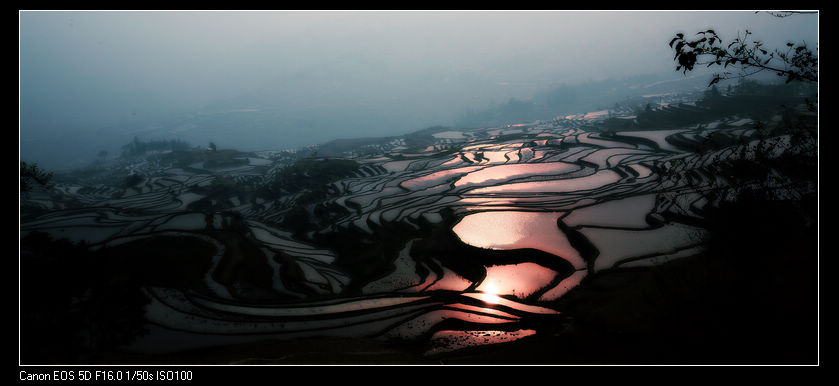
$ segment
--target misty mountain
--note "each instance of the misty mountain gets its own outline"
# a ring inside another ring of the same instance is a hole
[[[638,76],[548,87],[536,85],[518,85],[515,94],[525,97],[512,97],[506,103],[492,102],[479,104],[475,101],[498,100],[510,95],[512,87],[468,74],[462,76],[440,79],[430,74],[413,79],[405,79],[401,85],[388,85],[385,78],[353,77],[341,73],[330,86],[324,86],[323,77],[333,72],[313,71],[295,74],[295,78],[266,85],[256,90],[232,98],[220,99],[199,108],[154,118],[128,120],[124,123],[93,130],[80,130],[70,134],[56,133],[35,138],[21,138],[22,154],[40,154],[39,162],[47,168],[61,170],[87,166],[103,149],[113,156],[120,154],[120,147],[136,137],[145,140],[183,140],[194,146],[205,146],[212,141],[222,148],[233,148],[245,151],[292,148],[324,143],[337,139],[397,135],[436,125],[459,127],[483,127],[553,118],[558,115],[611,108],[615,103],[630,97],[671,92],[679,92],[704,86],[704,77],[689,78],[676,74]],[[366,85],[379,89],[394,88],[393,92],[359,97],[359,90]]]
[[[810,17],[780,19],[764,13],[744,12],[328,12],[49,12],[21,12],[20,21],[20,154],[23,161],[40,163],[51,170],[84,166],[104,150],[113,156],[136,136],[142,140],[184,140],[201,147],[213,140],[221,148],[257,149],[298,147],[344,138],[392,136],[435,125],[472,127],[551,118],[557,115],[611,107],[623,97],[670,92],[655,90],[686,79],[673,71],[671,48],[666,43],[674,32],[712,28],[729,40],[745,26],[760,32],[760,38],[781,47],[786,40],[817,42],[816,25]],[[631,80],[631,74],[660,73],[661,78]]]
[[[611,109],[616,104],[643,97],[649,98],[671,94],[702,90],[707,86],[707,79],[702,76],[685,77],[679,74],[646,74],[617,78],[611,78],[600,80],[591,80],[574,84],[568,83],[540,91],[528,99],[511,98],[505,103],[492,105],[482,110],[471,110],[459,117],[454,125],[458,127],[487,127],[549,119],[562,115]]]

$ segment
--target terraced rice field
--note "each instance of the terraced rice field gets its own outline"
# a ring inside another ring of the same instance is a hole
[[[33,196],[47,211],[23,221],[20,232],[43,231],[57,237],[88,241],[94,249],[141,246],[145,240],[178,236],[194,238],[213,247],[199,280],[176,286],[146,286],[152,300],[145,313],[152,332],[133,343],[134,351],[163,352],[269,338],[285,339],[324,336],[406,340],[423,343],[427,357],[471,347],[511,342],[537,334],[546,321],[559,321],[564,317],[555,302],[594,273],[606,270],[653,265],[701,252],[707,232],[689,219],[702,217],[703,208],[714,204],[707,193],[725,188],[728,179],[709,170],[715,159],[743,156],[742,146],[758,146],[757,142],[723,148],[713,154],[695,154],[691,150],[712,132],[742,139],[750,122],[735,120],[676,130],[622,132],[610,137],[583,127],[598,114],[488,130],[446,131],[433,135],[434,144],[420,148],[385,149],[374,155],[348,157],[360,165],[352,174],[330,181],[327,195],[311,199],[290,187],[281,195],[270,198],[251,195],[210,196],[204,189],[223,177],[265,185],[284,165],[266,155],[250,154],[247,165],[222,170],[144,165],[142,182],[133,187],[57,185],[58,193]],[[319,219],[310,226],[295,226],[294,211]]]

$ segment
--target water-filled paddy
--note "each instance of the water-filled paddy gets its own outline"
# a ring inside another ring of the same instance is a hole
[[[435,144],[419,149],[351,157],[362,165],[351,173],[330,176],[315,184],[316,171],[307,171],[299,186],[281,185],[262,197],[274,175],[259,174],[283,170],[279,162],[256,156],[241,157],[248,164],[222,169],[164,167],[148,173],[151,182],[139,188],[60,186],[61,195],[33,198],[50,210],[22,221],[21,234],[37,231],[88,242],[105,249],[162,235],[185,235],[206,241],[216,249],[194,287],[149,285],[145,289],[151,298],[145,317],[155,327],[133,344],[142,352],[174,352],[205,344],[200,341],[232,343],[252,341],[254,337],[285,339],[324,337],[355,337],[383,341],[410,341],[422,346],[421,354],[432,357],[531,339],[546,326],[567,322],[558,302],[596,273],[628,267],[649,267],[701,253],[708,233],[689,219],[700,219],[711,201],[704,195],[726,181],[705,171],[711,158],[693,155],[686,145],[711,128],[622,132],[608,138],[561,120],[489,130],[484,138],[464,130],[434,133]],[[669,166],[691,177],[680,179],[659,174]],[[602,111],[573,117],[573,121],[602,118]],[[739,152],[721,148],[715,155],[731,157]],[[238,184],[250,186],[246,193],[227,189]],[[61,209],[69,201],[84,203],[69,209]],[[748,148],[752,155],[765,142]],[[740,119],[729,125],[745,125],[750,122]],[[491,136],[506,136],[501,144]]]

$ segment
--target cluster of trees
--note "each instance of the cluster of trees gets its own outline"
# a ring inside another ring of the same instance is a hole
[[[678,128],[709,122],[737,115],[750,118],[756,121],[767,121],[780,112],[795,115],[799,114],[796,110],[803,105],[814,108],[810,101],[817,99],[817,91],[815,85],[801,82],[785,83],[764,83],[742,77],[738,83],[722,88],[715,84],[708,88],[694,104],[679,103],[655,108],[650,104],[636,106],[634,110],[634,118],[611,117],[595,124],[593,128],[599,130],[607,135],[614,134],[621,131]]]
[[[53,172],[48,172],[40,168],[37,163],[29,164],[25,161],[21,161],[20,166],[20,190],[22,193],[26,193],[30,192],[35,184],[43,186],[48,186],[53,176]]]

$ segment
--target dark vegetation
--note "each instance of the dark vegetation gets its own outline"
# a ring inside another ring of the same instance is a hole
[[[144,332],[144,308],[149,300],[140,288],[144,283],[143,273],[128,268],[124,264],[133,263],[135,269],[141,261],[115,261],[103,254],[90,251],[84,242],[73,243],[65,239],[55,240],[45,233],[33,232],[21,239],[20,252],[20,336],[22,344],[20,350],[22,364],[81,364],[98,362],[105,353],[129,342]],[[161,272],[168,270],[168,262],[162,266],[155,267]],[[149,272],[152,268],[146,268],[143,272]]]
[[[226,217],[226,224],[221,231],[213,231],[211,236],[224,243],[226,250],[218,268],[214,273],[215,280],[228,288],[232,294],[247,302],[264,301],[276,301],[278,296],[272,290],[272,270],[265,260],[264,254],[256,244],[249,239],[242,222],[241,216],[234,212],[227,212]]]
[[[32,193],[39,190],[45,190],[51,193],[55,193],[52,188],[55,179],[53,172],[48,172],[40,167],[37,163],[31,164],[21,161],[20,164],[20,212],[21,219],[38,216],[46,211],[42,206],[30,201]]]
[[[189,168],[196,164],[197,168],[212,169],[226,168],[247,165],[248,161],[244,153],[230,149],[223,150],[176,150],[159,156],[160,161],[166,163],[170,163],[174,166],[182,168]]]
[[[286,217],[284,224],[301,233],[318,228],[318,226],[325,226],[332,217],[329,213],[333,210],[343,210],[340,206],[330,205],[322,203],[324,199],[332,195],[339,193],[331,183],[345,177],[349,177],[358,170],[361,165],[354,161],[345,159],[315,158],[303,158],[284,168],[278,172],[270,183],[260,190],[260,195],[270,199],[286,194],[299,194],[291,211]]]
[[[337,204],[326,202],[327,198],[340,193],[331,183],[354,174],[362,165],[352,160],[340,159],[303,158],[282,169],[260,194],[265,197],[276,197],[283,194],[295,193],[299,194],[293,205],[289,208],[279,225],[284,229],[292,231],[295,237],[304,240],[310,240],[337,253],[340,259],[335,264],[346,270],[354,278],[348,292],[359,291],[366,278],[373,278],[386,272],[391,262],[395,259],[405,240],[404,231],[397,226],[375,230],[374,236],[355,228],[326,234],[316,233],[310,237],[310,232],[319,231],[330,227],[335,219],[347,214],[347,209]],[[283,274],[295,276],[300,274],[290,271]],[[284,260],[283,254],[278,254],[277,259]],[[300,291],[311,292],[305,288],[296,288]]]
[[[241,202],[250,202],[257,194],[257,188],[250,184],[240,183],[231,177],[224,175],[218,175],[208,186],[193,186],[189,188],[191,192],[197,193],[206,196],[187,205],[188,210],[201,212],[210,217],[215,213],[230,209],[233,205],[229,200],[234,197]]]
[[[364,155],[367,153],[375,153],[377,150],[376,145],[381,145],[389,142],[395,137],[375,137],[371,138],[346,138],[331,140],[319,146],[317,150],[317,155],[323,157],[329,157],[340,156],[347,152],[352,152],[358,155]]]
[[[314,241],[336,253],[338,258],[334,264],[352,278],[345,292],[352,295],[359,295],[364,285],[393,271],[392,263],[397,257],[405,242],[414,233],[405,227],[393,223],[393,226],[383,227],[374,229],[374,234],[369,234],[359,229],[351,228],[345,231],[314,235]]]
[[[97,255],[112,272],[130,272],[142,285],[184,289],[200,289],[204,286],[202,282],[203,274],[208,270],[211,258],[216,251],[213,245],[197,238],[186,236],[157,236],[145,239],[129,242],[100,250]]]
[[[48,172],[39,167],[37,163],[31,164],[21,161],[20,166],[20,193],[27,193],[31,191],[36,184],[44,187],[48,187],[54,175],[52,172]]]
[[[121,186],[121,187],[126,188],[134,187],[145,180],[143,177],[137,174],[131,174],[125,178]]]
[[[807,109],[811,109],[813,101],[817,100],[817,90],[815,85],[797,82],[789,84],[778,84],[762,83],[747,79],[741,79],[737,84],[729,85],[724,93],[715,85],[708,89],[694,105],[678,104],[654,108],[650,105],[636,109],[634,119],[611,117],[599,123],[595,128],[607,134],[613,134],[621,131],[683,128],[689,126],[735,116],[766,122],[781,109],[794,110],[802,106]]]
[[[21,347],[22,364],[77,364],[100,363],[145,333],[145,307],[150,300],[142,288],[150,286],[187,290],[195,294],[211,294],[203,282],[203,276],[210,268],[211,258],[217,251],[213,245],[196,237],[168,235],[156,236],[94,251],[84,242],[74,243],[65,239],[54,239],[45,233],[33,232],[21,239],[21,340],[26,343]],[[213,236],[225,244],[226,251],[216,272],[217,281],[228,286],[234,295],[249,301],[276,300],[276,295],[271,293],[271,269],[265,263],[262,251],[247,239],[241,228],[236,226],[236,216],[231,214],[222,230],[213,231]]]
[[[405,135],[404,138],[406,143],[410,148],[423,149],[435,143],[437,141],[433,136],[434,133],[441,132],[449,130],[449,128],[445,126],[439,126],[439,125],[415,131]]]
[[[156,157],[161,162],[170,164],[176,167],[187,168],[199,163],[199,168],[214,169],[242,166],[249,164],[244,153],[232,149],[218,150],[215,143],[210,142],[206,149],[194,148],[184,141],[175,139],[171,140],[160,140],[142,141],[135,137],[133,141],[123,146],[122,158],[127,158],[143,156],[150,152],[162,152]]]
[[[319,191],[332,182],[344,177],[352,175],[361,165],[355,161],[343,159],[327,159],[305,158],[285,168],[275,177],[271,186],[272,190],[285,193],[291,193],[304,190]]]

